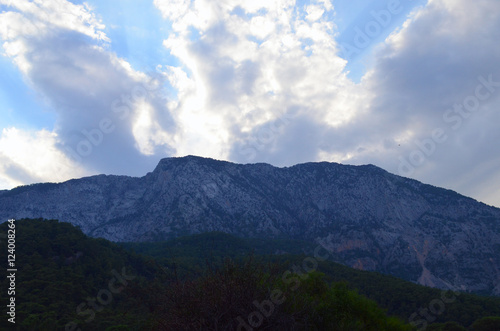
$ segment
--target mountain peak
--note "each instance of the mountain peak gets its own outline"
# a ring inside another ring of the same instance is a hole
[[[202,164],[207,165],[213,165],[215,164],[230,163],[226,161],[221,161],[214,159],[210,158],[191,155],[180,157],[174,157],[164,158],[160,160],[154,171],[155,172],[160,171],[164,171],[172,167],[175,167],[180,165],[184,165],[188,163],[196,163],[202,165]]]
[[[45,218],[66,221],[78,226],[88,235],[119,241],[154,241],[210,231],[219,231],[244,237],[267,237],[300,239],[320,244],[328,250],[336,260],[350,266],[387,273],[409,280],[435,286],[449,283],[459,287],[463,285],[472,290],[500,294],[498,267],[500,264],[500,209],[490,207],[455,193],[391,174],[373,165],[354,166],[325,162],[314,162],[279,168],[265,163],[240,164],[189,155],[162,159],[152,173],[140,178],[117,176],[96,176],[53,185],[35,185],[0,193],[0,217],[4,220],[11,218]]]

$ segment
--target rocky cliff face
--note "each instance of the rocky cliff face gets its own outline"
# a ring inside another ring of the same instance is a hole
[[[242,165],[191,156],[163,159],[152,173],[140,178],[101,175],[54,184],[37,184],[0,192],[0,220],[5,221],[9,218],[54,218],[77,225],[88,235],[116,241],[150,241],[209,231],[221,231],[247,237],[286,237],[314,241],[329,249],[337,261],[357,268],[387,273],[426,285],[444,288],[450,286],[476,292],[500,295],[500,209],[488,206],[453,192],[394,175],[374,166],[348,166],[332,163],[308,163],[285,168],[278,168],[265,164]]]

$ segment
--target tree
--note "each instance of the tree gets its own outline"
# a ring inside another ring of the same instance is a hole
[[[492,317],[485,317],[480,319],[476,321],[470,326],[470,330],[475,331],[500,331],[500,317],[496,317],[490,316]]]

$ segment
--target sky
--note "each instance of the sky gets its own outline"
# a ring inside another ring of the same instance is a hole
[[[153,170],[160,159],[174,156],[195,155],[241,163],[266,162],[280,167],[309,162],[325,161],[356,165],[374,164],[392,173],[453,190],[500,208],[500,1],[496,0],[309,0],[153,0],[104,0],[76,1],[54,0],[0,0],[0,190],[40,182],[56,182],[98,174],[141,176]]]

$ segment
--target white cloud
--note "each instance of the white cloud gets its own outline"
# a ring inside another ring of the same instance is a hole
[[[9,28],[15,31],[14,35],[31,35],[31,36],[49,33],[51,28],[60,28],[78,32],[97,40],[110,41],[102,31],[105,27],[101,22],[92,12],[92,8],[87,4],[77,5],[65,0],[37,0],[33,1],[23,0],[10,1],[5,0],[1,0],[0,3],[9,7],[22,13],[24,18],[28,19],[28,21],[24,20],[19,21],[15,20],[9,20]],[[27,23],[27,27],[23,26]]]
[[[25,131],[14,128],[3,129],[0,139],[0,179],[2,187],[10,187],[19,185],[29,182],[58,182],[86,175],[90,173],[77,164],[67,157],[57,148],[58,138],[56,133],[45,130],[33,132]]]
[[[102,30],[105,26],[92,14],[88,5],[76,5],[64,0],[36,1],[19,0],[13,1],[1,0],[0,4],[5,5],[11,10],[0,13],[1,22],[0,27],[0,35],[4,41],[3,48],[6,55],[15,58],[15,62],[24,74],[28,74],[29,69],[31,68],[30,61],[24,57],[30,50],[31,46],[30,39],[37,38],[47,37],[47,35],[53,34],[55,29],[59,29],[77,32],[96,40],[104,42],[110,41]]]
[[[183,86],[190,86],[189,92],[179,89],[178,100],[172,109],[182,130],[183,137],[177,146],[179,154],[189,153],[248,162],[238,151],[262,126],[277,120],[287,113],[297,116],[305,114],[319,123],[326,123],[334,127],[347,122],[356,114],[363,97],[354,97],[355,85],[342,73],[346,62],[338,57],[334,34],[335,25],[322,17],[323,13],[334,10],[329,2],[318,2],[306,8],[297,8],[294,1],[268,1],[258,2],[238,1],[208,2],[204,1],[180,2],[171,6],[169,1],[156,0],[155,3],[166,19],[172,22],[175,33],[171,34],[163,45],[182,61],[183,65],[170,72],[169,78],[172,85],[179,81],[179,72],[184,71]],[[191,28],[197,29],[200,38],[193,39],[187,31]],[[214,148],[213,146],[230,146],[236,142],[232,148]],[[185,146],[182,140],[191,142]]]
[[[173,139],[174,137],[164,130],[161,126],[155,119],[155,111],[153,106],[142,99],[136,106],[136,110],[132,122],[132,132],[134,136],[138,150],[145,155],[154,155],[159,152],[157,151],[158,146],[167,146],[174,143]],[[160,150],[160,154],[162,154]]]
[[[316,21],[321,18],[325,11],[325,9],[320,6],[314,5],[308,5],[306,9],[307,15],[306,19],[311,22],[312,22]]]

